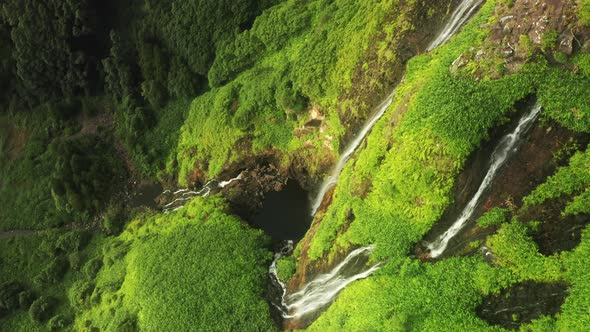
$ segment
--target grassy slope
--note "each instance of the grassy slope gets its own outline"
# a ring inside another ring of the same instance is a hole
[[[95,281],[96,287],[93,293],[101,293],[100,300],[80,309],[76,323],[77,329],[84,329],[87,320],[92,326],[107,330],[121,329],[125,326],[135,326],[146,331],[177,330],[272,330],[276,329],[270,318],[268,305],[263,298],[266,270],[271,254],[265,247],[267,241],[262,232],[248,229],[235,218],[222,212],[227,208],[220,198],[195,199],[184,210],[166,215],[144,216],[133,221],[124,233],[105,247],[103,260],[105,264]]]
[[[301,1],[291,0],[274,7],[257,18],[252,29],[244,32],[235,38],[242,43],[239,49],[252,47],[262,40],[262,58],[254,62],[249,69],[240,72],[234,80],[199,97],[193,102],[189,115],[183,126],[176,158],[179,165],[179,181],[184,184],[195,167],[207,172],[209,177],[214,177],[229,163],[270,148],[290,154],[286,158],[292,158],[296,152],[306,154],[310,173],[315,174],[323,155],[334,155],[339,148],[339,140],[345,132],[339,120],[346,110],[349,117],[365,116],[368,110],[367,95],[354,95],[341,99],[353,86],[353,75],[360,65],[376,67],[384,77],[391,76],[392,68],[379,68],[379,63],[396,61],[399,56],[388,42],[415,29],[411,23],[420,5],[413,2],[402,5],[397,1],[351,3],[346,1],[333,1],[315,0],[303,5]],[[327,130],[320,135],[312,133],[297,137],[293,136],[293,129],[302,126],[310,117],[302,108],[309,102],[326,116]],[[385,82],[367,80],[366,84],[372,88],[371,93],[383,93]],[[216,62],[228,57],[238,62],[248,55],[230,57],[224,53],[230,51],[220,48]],[[237,142],[244,139],[250,141],[251,147],[237,148]],[[315,153],[306,152],[308,142]],[[227,61],[226,67],[234,62]]]
[[[565,260],[560,257],[545,257],[541,255],[523,227],[518,222],[508,224],[489,240],[503,263],[498,268],[491,268],[478,258],[453,258],[433,264],[423,264],[406,258],[411,246],[421,239],[439,217],[449,203],[454,178],[469,155],[486,136],[489,129],[505,120],[515,102],[531,93],[536,94],[544,109],[542,116],[554,119],[576,131],[589,132],[590,110],[586,92],[590,87],[590,81],[585,75],[566,72],[550,67],[541,59],[528,65],[516,74],[493,80],[474,81],[465,73],[451,74],[449,68],[454,59],[486,38],[487,32],[479,27],[490,18],[496,2],[488,1],[475,19],[451,42],[431,53],[414,58],[408,65],[406,81],[397,89],[397,95],[391,108],[370,134],[366,148],[358,153],[356,160],[345,168],[331,206],[326,213],[307,253],[312,260],[354,244],[376,243],[375,260],[387,259],[388,263],[373,277],[350,286],[329,310],[312,325],[311,330],[366,329],[389,330],[482,330],[486,325],[475,316],[475,308],[482,297],[521,280],[567,280],[574,285],[573,305],[566,305],[564,314],[557,319],[560,326],[574,326],[587,319],[587,315],[574,308],[582,305],[584,272],[580,260],[588,239],[586,235],[581,246]],[[356,218],[343,233],[349,207]],[[416,274],[409,280],[405,274],[410,265]],[[552,323],[546,319],[532,323],[539,326]],[[365,199],[358,196],[368,191]]]

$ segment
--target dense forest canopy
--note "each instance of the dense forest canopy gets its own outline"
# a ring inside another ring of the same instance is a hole
[[[322,331],[585,331],[590,324],[590,229],[590,1],[456,0],[216,0],[5,0],[0,2],[0,331],[129,331],[142,330],[265,331],[303,329]],[[307,191],[300,196],[314,195],[339,160],[345,160],[336,185],[323,196],[309,230],[290,255],[272,261],[280,242],[253,226],[271,190],[280,198],[291,180]],[[349,284],[333,301],[302,319],[281,312],[281,282],[289,295],[305,288],[308,282],[336,267],[356,248],[372,249],[362,268],[378,266],[375,272]],[[492,162],[496,148],[535,103],[541,110],[485,189],[472,217],[441,258],[433,257],[428,245],[464,209]],[[458,30],[445,43],[429,51],[428,45],[466,2],[473,6]],[[367,122],[372,124],[349,158],[345,151]],[[268,274],[275,262],[279,283]],[[375,119],[377,105],[386,105]]]

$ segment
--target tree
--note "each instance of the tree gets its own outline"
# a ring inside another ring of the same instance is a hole
[[[55,300],[49,297],[41,296],[36,300],[32,303],[29,309],[29,314],[32,320],[39,322],[43,322],[47,320],[53,311],[55,304]]]
[[[24,290],[23,286],[19,283],[15,281],[9,281],[11,282],[6,282],[0,285],[0,318],[9,313],[18,309],[19,307],[19,293]]]

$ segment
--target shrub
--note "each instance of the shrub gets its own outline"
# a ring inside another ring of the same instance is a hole
[[[123,209],[120,205],[113,203],[110,204],[102,220],[101,225],[104,232],[109,235],[116,235],[120,233],[122,229],[124,221],[123,216]]]
[[[52,259],[48,266],[47,266],[33,279],[35,283],[39,285],[50,284],[60,282],[63,278],[68,269],[68,261],[63,257],[59,256]]]
[[[480,217],[477,221],[478,225],[483,228],[487,228],[493,226],[499,225],[506,221],[507,211],[506,209],[496,207],[488,211]]]
[[[29,310],[28,309],[34,300],[35,296],[31,290],[24,290],[18,294],[18,301],[21,309],[25,310]]]
[[[70,324],[70,320],[60,314],[53,316],[48,322],[47,327],[50,331],[62,331]]]
[[[296,267],[296,265],[295,258],[291,256],[289,257],[285,257],[280,259],[277,263],[277,275],[281,281],[286,282],[290,280],[295,273]]]
[[[590,0],[582,0],[578,2],[577,14],[581,24],[588,26],[590,25]]]
[[[73,307],[80,308],[88,308],[90,305],[90,299],[95,288],[95,286],[92,282],[85,280],[78,280],[71,286],[68,292],[68,297],[70,302]]]
[[[29,314],[32,320],[38,322],[43,322],[47,320],[54,310],[56,302],[55,299],[49,297],[41,296],[32,303],[29,309]]]
[[[18,309],[19,307],[19,293],[23,290],[23,286],[17,282],[12,281],[10,282],[6,282],[0,285],[0,318],[9,313]]]
[[[80,253],[79,252],[75,252],[68,255],[68,262],[71,269],[75,271],[79,271],[80,268],[82,263],[82,257]]]
[[[102,257],[96,257],[87,262],[83,268],[83,270],[86,276],[90,279],[95,279],[98,273],[102,267],[103,265]]]

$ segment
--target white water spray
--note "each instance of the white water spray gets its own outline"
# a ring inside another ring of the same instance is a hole
[[[456,34],[459,30],[470,18],[475,12],[478,8],[485,0],[466,0],[461,3],[455,10],[451,16],[450,21],[446,24],[444,28],[439,34],[435,40],[427,47],[427,51],[433,50],[435,48],[447,42],[450,38]]]
[[[300,318],[318,311],[332,303],[341,290],[354,281],[367,277],[377,270],[383,263],[367,266],[368,259],[373,249],[373,245],[353,250],[341,263],[328,273],[319,276],[313,279],[300,290],[293,294],[287,294],[286,285],[277,277],[276,270],[277,261],[282,257],[282,253],[275,254],[275,258],[268,272],[282,289],[281,305],[273,304],[281,311],[283,318],[288,319]],[[346,163],[375,124],[380,119],[391,104],[395,95],[395,87],[387,98],[377,107],[374,113],[353,140],[346,148],[330,175],[322,184],[318,193],[312,203],[312,216],[316,213],[322,202],[326,193],[337,183],[338,178]],[[445,27],[430,45],[427,50],[433,49],[449,40],[469,19],[484,0],[464,0],[455,10]],[[363,264],[359,264],[362,259]]]
[[[517,149],[517,145],[521,139],[522,135],[526,133],[530,128],[532,124],[539,114],[541,110],[541,105],[535,104],[530,111],[521,118],[517,126],[513,132],[503,137],[496,147],[492,155],[492,162],[478,190],[464,209],[459,217],[451,227],[428,246],[432,259],[441,255],[447,247],[449,242],[465,225],[469,221],[480,202],[482,195],[492,182],[498,171],[505,162],[513,153]]]
[[[220,182],[218,185],[218,188],[224,188],[234,182],[237,181],[241,180],[243,177],[242,173],[241,172],[238,176],[229,180]]]
[[[318,193],[312,203],[311,215],[314,216],[319,208],[326,194],[331,188],[337,184],[339,176],[347,162],[377,121],[380,119],[391,104],[395,95],[395,87],[392,92],[377,106],[375,111],[352,141],[348,145],[340,157],[330,174],[323,182]],[[432,43],[428,46],[427,50],[429,51],[445,43],[458,32],[461,27],[465,24],[478,8],[485,0],[465,0],[455,10],[451,16],[450,20]]]
[[[165,190],[161,195],[171,194],[173,199],[168,203],[163,206],[163,213],[166,214],[170,212],[176,211],[184,207],[185,203],[196,197],[205,197],[211,194],[213,189],[222,189],[226,187],[232,183],[236,181],[242,180],[243,176],[243,171],[239,175],[233,178],[226,181],[217,182],[217,180],[213,179],[207,182],[202,188],[197,191],[194,191],[186,188],[177,190],[173,192],[169,190]]]
[[[373,248],[373,245],[359,248],[353,251],[339,264],[328,273],[317,276],[296,293],[286,295],[284,283],[277,278],[276,271],[276,263],[282,255],[275,255],[275,260],[271,266],[271,274],[275,279],[283,288],[283,294],[281,306],[276,305],[282,312],[284,318],[291,319],[296,319],[317,311],[330,304],[341,290],[354,281],[368,277],[380,267],[382,263],[366,266]]]

